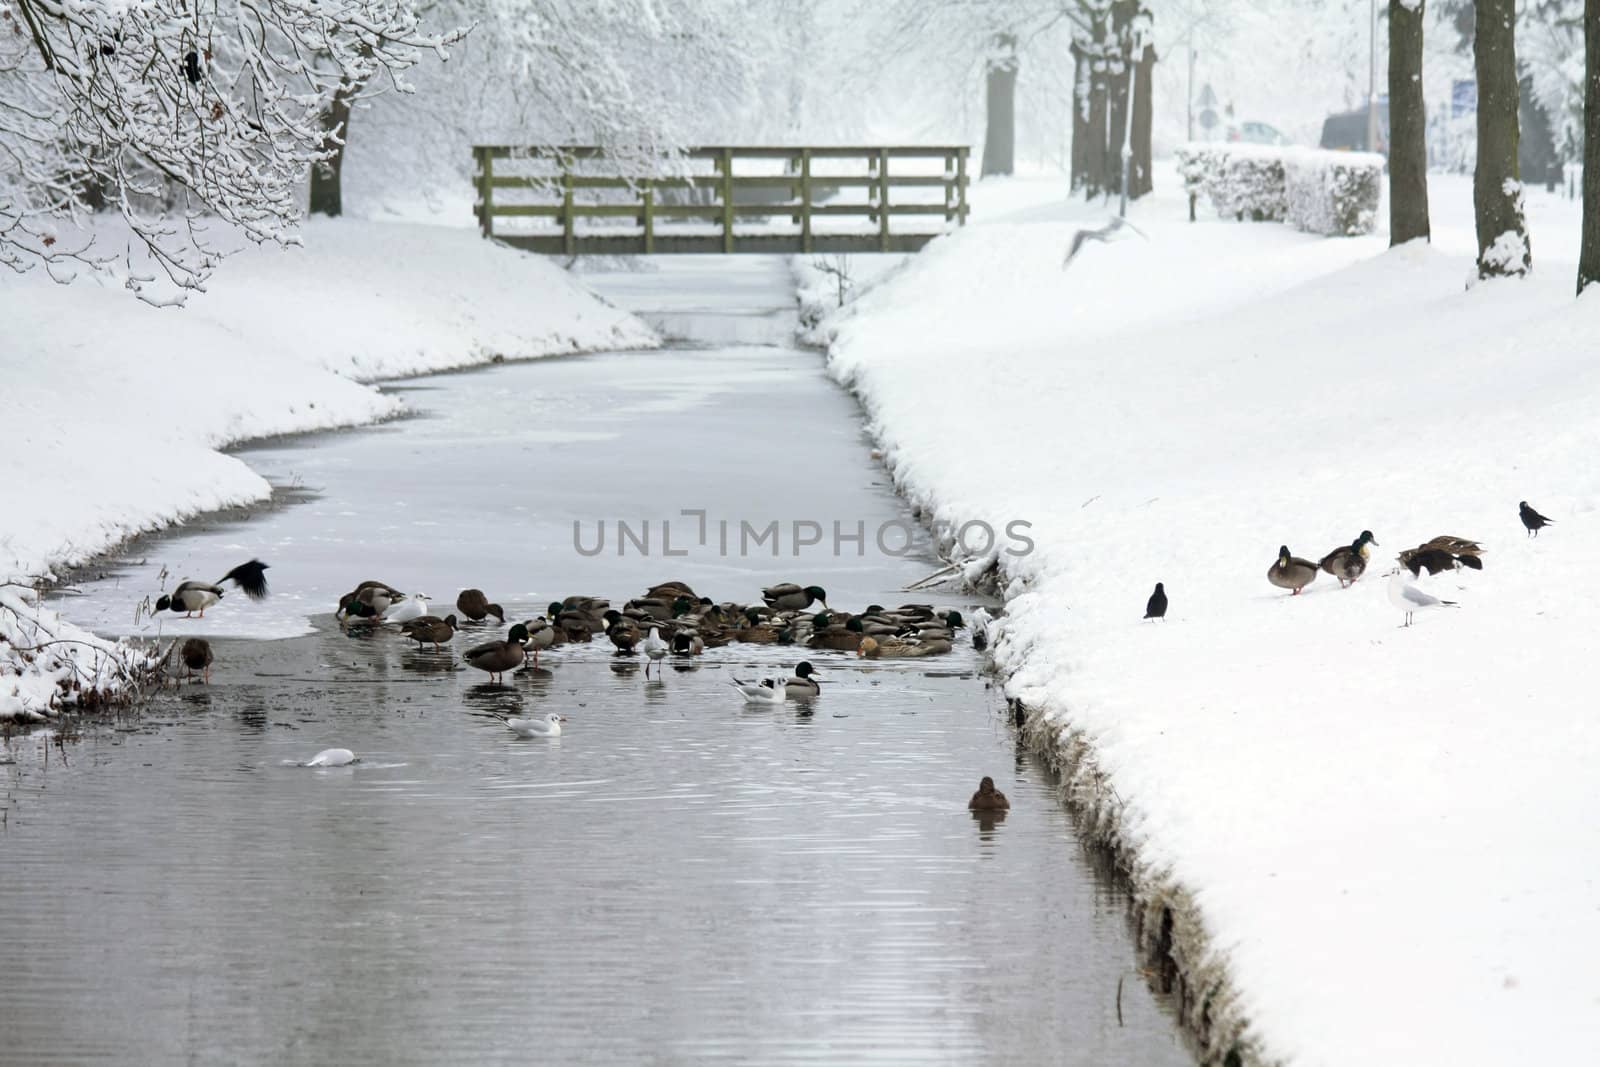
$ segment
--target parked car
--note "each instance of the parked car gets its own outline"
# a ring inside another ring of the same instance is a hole
[[[1269,124],[1258,121],[1247,121],[1229,125],[1227,132],[1227,141],[1269,145],[1289,145],[1291,141],[1277,129]]]
[[[1388,104],[1386,98],[1380,96],[1378,106],[1378,146],[1373,150],[1368,144],[1368,111],[1366,107],[1330,115],[1325,119],[1320,140],[1320,148],[1353,151],[1368,151],[1375,150],[1387,156],[1388,151]]]

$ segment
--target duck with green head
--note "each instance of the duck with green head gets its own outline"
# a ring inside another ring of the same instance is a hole
[[[769,607],[775,610],[803,610],[815,603],[820,603],[827,608],[826,591],[818,586],[807,586],[803,587],[793,583],[783,583],[762,589],[763,599]]]
[[[604,616],[607,623],[605,633],[615,647],[618,655],[632,655],[643,635],[636,621],[613,609],[607,611]]]
[[[525,624],[518,623],[511,626],[506,640],[486,642],[466,650],[462,658],[470,666],[489,673],[491,682],[496,681],[497,675],[502,682],[504,673],[522,666],[526,658],[525,644],[529,636]]]
[[[560,641],[571,643],[586,643],[591,641],[595,631],[586,611],[564,607],[563,602],[551,602],[547,608],[547,617],[558,632]],[[606,625],[602,616],[600,629],[602,633]]]
[[[1363,530],[1356,540],[1349,545],[1336,548],[1321,559],[1318,565],[1321,570],[1338,578],[1343,589],[1353,584],[1365,571],[1370,553],[1367,545],[1378,545],[1370,530]]]

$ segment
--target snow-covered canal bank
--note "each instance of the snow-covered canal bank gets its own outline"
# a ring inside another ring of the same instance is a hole
[[[537,1057],[543,1062],[819,1062],[1178,1064],[1190,1061],[1167,1011],[1140,978],[1122,891],[1079,846],[1044,766],[1019,748],[971,652],[897,664],[812,652],[826,688],[814,705],[749,711],[725,684],[732,674],[795,663],[793,650],[732,645],[645,683],[637,659],[615,660],[602,645],[555,652],[499,687],[391,634],[344,635],[326,618],[337,593],[375,576],[452,601],[461,585],[480,585],[521,619],[563,593],[630,596],[674,577],[717,599],[750,599],[771,580],[815,581],[841,609],[912,599],[899,589],[932,569],[928,558],[822,550],[741,555],[581,554],[572,546],[571,521],[671,519],[700,508],[710,519],[879,525],[910,518],[873,458],[853,401],[826,378],[817,355],[783,347],[719,346],[562,359],[413,381],[403,387],[420,416],[371,429],[252,446],[240,458],[292,491],[285,507],[143,543],[63,602],[74,617],[129,631],[134,603],[161,583],[255,554],[272,563],[273,598],[259,605],[231,595],[199,621],[166,620],[163,632],[220,634],[212,685],[165,698],[139,718],[92,729],[58,750],[36,735],[12,739],[0,770],[0,914],[16,915],[0,980],[1,1057],[116,1062],[479,1062]],[[738,338],[758,339],[789,292],[784,266],[743,260],[735,277],[774,295],[752,315],[716,315]],[[708,279],[597,279],[602,292],[665,291],[682,317]],[[570,719],[559,740],[520,741],[491,716],[555,711]],[[965,799],[986,773],[1011,795],[1011,812],[998,823],[973,818]],[[360,765],[322,771],[284,765],[332,745],[356,750]]]

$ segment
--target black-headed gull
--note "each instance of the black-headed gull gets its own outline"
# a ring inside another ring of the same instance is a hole
[[[1388,583],[1388,595],[1391,602],[1406,615],[1404,626],[1412,625],[1414,613],[1421,610],[1444,606],[1459,606],[1453,601],[1443,600],[1422,590],[1411,581],[1404,570],[1394,572]]]
[[[659,663],[668,654],[669,646],[660,636],[657,628],[652,627],[641,646],[642,650],[648,658],[646,665],[646,676],[648,676],[650,663],[658,663],[658,678],[659,676]]]
[[[541,719],[535,718],[513,718],[501,717],[506,726],[520,737],[528,738],[537,737],[559,737],[562,732],[561,723],[567,721],[565,717],[553,712]]]
[[[730,685],[740,692],[748,704],[776,705],[785,703],[787,696],[787,680],[783,678],[776,679],[764,679],[758,682],[748,682],[737,679],[731,680]]]
[[[301,765],[307,767],[340,767],[350,765],[359,761],[351,750],[342,748],[332,748],[323,750]]]

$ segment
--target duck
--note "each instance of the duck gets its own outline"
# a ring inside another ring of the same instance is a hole
[[[268,590],[264,572],[270,566],[254,559],[232,569],[214,583],[207,583],[185,579],[168,595],[163,595],[155,602],[154,611],[184,612],[186,617],[191,617],[198,613],[198,617],[203,618],[205,609],[217,603],[224,595],[223,582],[231,582],[251,600],[258,601],[267,598]]]
[[[1279,552],[1277,561],[1269,569],[1267,577],[1270,583],[1277,587],[1291,590],[1293,595],[1299,595],[1302,589],[1315,579],[1318,572],[1318,565],[1307,560],[1292,556],[1286,546],[1281,546]]]
[[[528,632],[524,624],[518,623],[511,627],[506,640],[486,642],[468,649],[462,655],[463,660],[470,666],[489,673],[492,683],[498,674],[502,682],[505,672],[521,666],[525,661],[525,643],[528,637]]]
[[[547,608],[547,617],[555,628],[561,641],[572,643],[586,643],[591,641],[595,630],[592,626],[585,610],[565,608],[563,602],[551,602]],[[600,632],[605,630],[603,617]]]
[[[735,678],[728,683],[739,692],[748,704],[767,705],[778,705],[786,702],[788,690],[785,679],[764,679],[758,682],[749,682]]]
[[[406,594],[381,582],[364,582],[354,590],[341,598],[336,616],[342,618],[358,618],[381,619],[391,606],[405,600]]]
[[[1365,571],[1369,554],[1368,545],[1379,545],[1370,530],[1363,530],[1355,541],[1349,545],[1336,548],[1321,559],[1318,565],[1321,570],[1339,579],[1342,589],[1352,585]]]
[[[647,658],[645,673],[647,678],[651,662],[658,665],[658,679],[659,677],[659,663],[666,656],[668,649],[667,643],[660,637],[658,628],[652,626],[642,644],[642,650]]]
[[[972,796],[968,803],[969,810],[976,811],[1002,811],[1009,810],[1009,802],[1004,793],[996,789],[992,778],[986,775],[981,781],[977,791]]]
[[[608,599],[591,596],[570,596],[562,599],[560,612],[574,618],[580,618],[588,624],[591,634],[603,633],[606,628],[604,613],[611,608]],[[555,615],[551,615],[552,621],[556,620]]]
[[[456,602],[456,607],[465,618],[473,622],[481,622],[489,615],[495,616],[497,623],[504,624],[504,613],[500,605],[489,602],[486,596],[480,589],[469,588],[461,591]]]
[[[1402,551],[1396,559],[1416,577],[1425,569],[1431,576],[1444,570],[1466,568],[1482,571],[1483,565],[1480,556],[1484,550],[1478,542],[1449,535],[1440,535],[1413,548]]]
[[[820,694],[820,684],[814,678],[815,671],[810,661],[802,661],[795,667],[794,675],[783,681],[787,696],[791,698],[800,697],[814,697]]]
[[[526,738],[541,737],[559,737],[562,733],[562,723],[567,721],[566,717],[553,712],[542,718],[521,718],[497,716],[506,726],[520,737]]]
[[[553,647],[560,640],[560,633],[545,616],[541,615],[525,623],[528,634],[527,647],[532,648],[534,655],[533,667],[538,668],[540,651]]]
[[[690,657],[700,655],[706,647],[705,641],[697,631],[681,629],[673,635],[672,644],[672,651],[674,655]]]
[[[451,641],[457,629],[457,618],[453,613],[443,618],[427,615],[403,623],[401,629],[405,636],[418,642],[419,650],[425,643],[432,643],[436,651],[440,651],[442,644]]]
[[[415,593],[396,605],[391,607],[384,617],[386,622],[401,624],[429,615],[428,601],[432,598],[420,593]]]
[[[823,607],[827,607],[825,590],[818,586],[808,586],[802,587],[793,583],[783,583],[778,585],[761,589],[763,600],[771,609],[798,611],[809,607],[814,603],[821,603]]]
[[[780,636],[786,632],[792,633],[786,625],[773,618],[770,610],[751,606],[743,609],[744,622],[734,630],[733,637],[737,642],[763,644],[785,643]]]
[[[807,646],[814,649],[853,652],[858,650],[865,635],[862,620],[856,617],[851,617],[840,623],[830,619],[827,623],[814,626],[813,632],[806,642]]]
[[[950,640],[938,639],[924,642],[910,641],[888,636],[876,637],[868,636],[863,638],[857,652],[858,657],[875,659],[882,658],[916,658],[952,652],[953,646]]]
[[[205,683],[209,685],[209,669],[214,660],[210,643],[201,637],[191,637],[185,641],[180,651],[180,656],[191,677],[197,671],[202,672]]]
[[[670,602],[681,596],[694,600],[700,599],[686,583],[674,580],[652,586],[646,593],[646,597],[660,599]]]
[[[605,633],[616,648],[619,655],[632,655],[642,636],[639,625],[631,618],[627,617],[613,609],[607,611],[604,617],[608,623]]]

